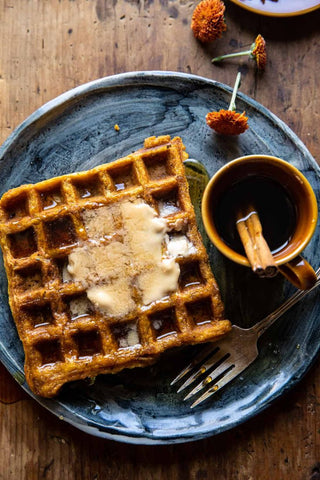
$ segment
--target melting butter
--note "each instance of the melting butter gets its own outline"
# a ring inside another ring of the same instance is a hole
[[[72,275],[69,273],[68,266],[69,265],[65,264],[62,269],[62,282],[65,283],[70,282],[68,281],[72,280]]]
[[[182,235],[175,235],[174,237],[170,238],[167,239],[167,249],[169,254],[174,257],[181,256],[185,257],[196,252],[195,246],[190,242],[186,235],[180,234]]]
[[[69,305],[70,309],[71,317],[72,318],[74,319],[85,315],[89,313],[90,311],[90,302],[89,302],[87,297],[85,296],[80,296],[82,297],[75,298],[71,301]]]
[[[143,202],[137,203],[125,202],[120,205],[123,221],[124,229],[127,235],[127,239],[130,249],[135,256],[135,262],[143,266],[147,264],[152,264],[161,262],[162,250],[162,245],[167,227],[166,221],[156,216],[155,210],[147,204]]]
[[[193,245],[185,237],[177,241],[169,247],[166,242],[167,223],[165,219],[158,216],[155,210],[142,200],[127,200],[99,208],[84,214],[83,219],[89,239],[82,245],[74,249],[70,255],[67,270],[74,280],[79,281],[85,286],[88,298],[96,307],[107,314],[115,316],[122,316],[132,311],[136,306],[137,295],[133,290],[133,284],[138,288],[139,303],[145,305],[163,298],[177,289],[180,267],[175,261],[180,244],[185,256]],[[117,237],[113,236],[115,225],[115,218],[121,228],[117,230]]]
[[[124,331],[122,336],[118,339],[120,349],[121,348],[128,348],[140,345],[140,341],[138,332],[136,324],[133,323],[128,325],[128,324],[124,327]]]
[[[110,281],[111,278],[119,277],[126,269],[126,267],[130,262],[127,249],[125,244],[118,241],[113,241],[109,244],[99,243],[95,243],[88,241],[86,244],[73,250],[69,256],[69,263],[67,269],[69,273],[77,280],[85,284],[95,284],[100,282]]]
[[[142,273],[139,278],[138,284],[142,293],[143,304],[147,305],[166,296],[177,289],[179,275],[180,273],[180,268],[173,258],[169,258],[167,259],[163,259],[161,263],[155,266],[152,270]]]
[[[104,206],[97,209],[89,210],[85,210],[82,217],[84,222],[86,231],[89,238],[102,238],[109,235],[113,234],[116,228],[115,221],[114,213],[116,213],[114,208],[110,208],[109,206]]]
[[[98,285],[90,287],[87,291],[88,299],[97,307],[102,311],[114,316],[122,316],[134,309],[135,305],[128,282],[124,278],[120,278],[107,285]]]

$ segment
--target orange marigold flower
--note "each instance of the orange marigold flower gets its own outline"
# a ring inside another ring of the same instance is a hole
[[[225,6],[222,0],[202,0],[196,7],[192,15],[191,28],[193,31],[195,37],[202,42],[209,42],[214,40],[220,38],[227,27],[224,18]]]
[[[238,135],[245,132],[248,128],[248,117],[245,116],[245,111],[241,114],[231,110],[224,110],[222,109],[218,112],[209,112],[206,116],[206,121],[209,127],[215,130],[217,133],[225,135]]]
[[[237,52],[216,57],[212,59],[212,63],[216,63],[228,58],[238,57],[239,56],[248,55],[256,61],[257,66],[259,70],[264,70],[266,65],[267,58],[266,49],[266,43],[263,37],[259,34],[256,38],[254,43],[251,46],[250,50],[243,51],[241,52]]]
[[[241,114],[236,112],[235,109],[236,109],[235,100],[240,83],[241,79],[240,71],[237,75],[230,103],[228,110],[220,109],[222,110],[218,111],[209,112],[206,116],[206,121],[209,127],[215,130],[217,133],[225,135],[238,135],[245,132],[248,128],[248,117],[245,116],[245,111]]]
[[[259,34],[251,48],[252,48],[251,56],[256,60],[258,69],[263,70],[265,69],[267,59],[266,50],[266,43],[263,37]]]

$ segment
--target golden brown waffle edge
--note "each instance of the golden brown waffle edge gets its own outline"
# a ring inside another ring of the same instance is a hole
[[[231,330],[231,323],[224,318],[224,310],[217,285],[209,265],[207,255],[197,228],[195,216],[189,194],[183,164],[188,155],[180,137],[161,136],[146,138],[143,148],[113,162],[96,167],[91,170],[53,178],[33,185],[24,185],[6,192],[0,200],[0,239],[8,281],[9,302],[15,323],[24,348],[26,378],[32,392],[45,397],[54,397],[65,383],[104,373],[114,373],[123,369],[148,365],[156,361],[161,353],[169,348],[215,340]],[[193,246],[188,256],[177,256],[180,272],[178,290],[146,306],[137,304],[134,310],[123,316],[108,316],[88,305],[85,287],[64,275],[69,256],[79,244],[89,240],[83,217],[84,212],[138,198],[151,206],[166,220],[170,237],[185,235]],[[134,331],[137,344],[127,346],[124,338]],[[73,314],[72,304],[84,306],[82,314]]]

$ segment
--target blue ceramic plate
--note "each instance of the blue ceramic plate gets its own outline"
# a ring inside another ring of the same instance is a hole
[[[271,16],[278,16],[283,17],[299,15],[307,13],[320,8],[319,0],[230,0],[234,3],[242,7],[255,13]]]
[[[79,87],[64,94],[40,108],[12,133],[0,150],[0,164],[2,178],[0,194],[23,183],[36,182],[55,176],[91,168],[100,163],[111,161],[142,146],[144,138],[153,135],[168,134],[181,136],[191,157],[201,160],[211,175],[228,161],[247,154],[266,154],[279,156],[297,166],[309,180],[319,198],[319,168],[305,147],[289,128],[265,108],[246,96],[239,94],[237,105],[239,111],[247,110],[250,128],[242,135],[235,138],[220,137],[208,128],[204,120],[207,111],[225,108],[229,104],[231,88],[211,80],[186,74],[163,72],[138,72],[104,78]],[[300,380],[317,355],[320,344],[320,302],[316,301],[318,291],[311,293],[303,303],[296,306],[276,323],[260,340],[260,356],[243,374],[205,403],[192,411],[170,385],[170,381],[178,372],[197,347],[169,352],[153,367],[98,377],[93,385],[83,382],[69,384],[55,400],[36,398],[29,390],[23,375],[23,351],[8,307],[6,278],[2,264],[0,274],[1,301],[0,306],[0,359],[28,393],[53,413],[82,430],[101,437],[131,443],[147,444],[184,442],[215,435],[251,418]],[[269,280],[257,280],[248,268],[234,265],[210,246],[209,254],[226,306],[227,316],[236,324],[249,327],[279,305],[294,289],[279,276]],[[319,228],[305,251],[306,258],[316,267],[320,264],[319,253]],[[121,127],[118,133],[114,128],[115,123]]]

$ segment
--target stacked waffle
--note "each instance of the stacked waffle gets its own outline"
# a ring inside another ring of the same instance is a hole
[[[0,237],[8,280],[9,300],[15,323],[25,351],[25,371],[28,384],[36,394],[46,397],[53,397],[66,382],[153,363],[161,352],[169,348],[214,340],[230,330],[230,322],[224,319],[223,307],[216,282],[209,266],[206,252],[197,229],[194,211],[190,200],[183,162],[187,155],[181,139],[164,136],[145,140],[144,148],[114,162],[99,166],[89,171],[62,176],[31,185],[23,185],[4,194],[0,202]],[[152,259],[136,262],[135,255],[144,238],[152,251],[146,226],[152,223],[156,229],[156,239],[161,238],[161,255],[163,262],[156,271]],[[140,222],[135,222],[135,216],[139,209],[144,232],[139,231]],[[136,235],[135,249],[131,246]]]

